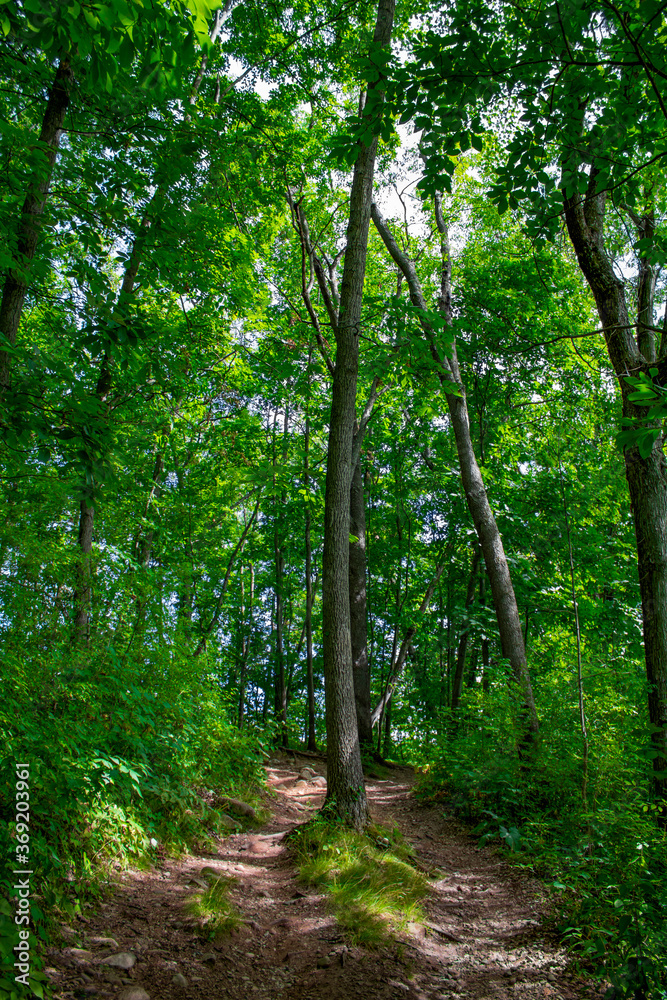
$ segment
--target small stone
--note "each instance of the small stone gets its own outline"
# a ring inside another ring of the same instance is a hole
[[[219,821],[221,826],[227,829],[233,830],[237,830],[240,828],[240,824],[230,816],[224,813],[220,814]]]
[[[114,972],[107,972],[103,974],[103,979],[107,982],[116,985],[120,985],[122,981],[118,973]]]
[[[119,944],[115,939],[111,937],[98,936],[94,936],[89,939],[91,943],[112,948],[117,949],[119,948]]]
[[[86,949],[71,947],[73,948],[68,949],[68,952],[71,956],[80,961],[88,962],[92,961],[94,956],[92,952]]]
[[[308,782],[303,779],[299,779],[295,784],[295,789],[304,789],[308,787]]]
[[[317,968],[320,969],[328,968],[331,966],[332,962],[331,958],[328,956],[322,956],[317,959]]]
[[[311,783],[312,784],[318,787],[326,788],[327,784],[326,779],[322,776],[318,775],[313,777]]]
[[[135,955],[129,952],[122,952],[102,960],[100,964],[107,965],[126,970],[133,968],[136,963],[136,959]]]
[[[186,977],[180,973],[176,973],[172,978],[172,984],[185,988],[188,984]]]
[[[310,767],[305,767],[300,770],[299,774],[301,778],[311,778],[315,776],[316,772]]]
[[[120,993],[118,1000],[150,1000],[149,993],[141,987],[137,986],[133,986],[127,988]]]
[[[201,963],[209,963],[214,964],[216,961],[216,956],[213,952],[209,952],[201,956]]]

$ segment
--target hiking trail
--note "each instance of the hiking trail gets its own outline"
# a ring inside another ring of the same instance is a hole
[[[292,858],[282,841],[286,833],[318,811],[326,791],[326,762],[296,753],[275,754],[266,764],[271,818],[262,828],[220,838],[217,852],[161,861],[152,870],[123,872],[107,901],[73,926],[64,926],[62,946],[48,950],[46,971],[56,1000],[98,997],[113,1000],[292,1000],[492,1000],[578,1000],[599,995],[599,987],[568,970],[568,957],[542,923],[549,909],[542,884],[507,863],[496,848],[481,848],[459,823],[443,815],[443,809],[420,805],[411,795],[415,775],[410,768],[392,767],[386,780],[367,778],[366,787],[373,819],[388,827],[396,826],[415,849],[419,865],[437,873],[424,904],[426,925],[411,924],[388,946],[373,952],[347,945],[322,894],[299,883]],[[207,886],[202,870],[208,868],[235,879],[229,896],[242,914],[242,925],[221,941],[210,941],[184,909],[187,900]],[[310,765],[321,778],[303,779],[298,772]]]

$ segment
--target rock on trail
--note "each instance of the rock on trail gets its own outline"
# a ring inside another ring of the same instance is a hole
[[[545,909],[540,885],[510,867],[495,849],[479,849],[465,830],[438,809],[421,806],[411,796],[414,776],[409,768],[393,768],[389,779],[368,779],[367,788],[373,819],[388,826],[397,826],[417,851],[417,863],[432,876],[425,924],[411,924],[391,945],[372,953],[347,945],[321,893],[300,884],[283,842],[285,834],[314,814],[322,803],[326,788],[326,764],[316,760],[316,767],[297,763],[298,753],[275,757],[267,763],[269,822],[263,831],[234,832],[219,841],[215,855],[174,859],[160,869],[123,873],[109,901],[74,927],[63,927],[63,946],[49,950],[47,973],[55,1000],[80,1000],[86,996],[123,1000],[345,1000],[493,1000],[582,1000],[599,994],[595,987],[569,973],[565,954],[541,927]],[[186,902],[220,876],[230,878],[230,897],[242,917],[239,926],[227,938],[217,938],[187,912]]]

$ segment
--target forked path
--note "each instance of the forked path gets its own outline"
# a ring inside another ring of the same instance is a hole
[[[285,833],[314,813],[323,801],[325,783],[301,779],[299,771],[309,764],[323,777],[326,773],[325,762],[292,755],[272,758],[267,764],[272,818],[260,832],[233,834],[220,841],[218,853],[167,861],[153,871],[125,873],[111,899],[93,917],[64,931],[70,944],[51,952],[49,973],[57,1000],[93,996],[131,1000],[227,1000],[428,1000],[475,998],[479,1000],[573,1000],[595,995],[595,987],[568,972],[566,957],[541,926],[547,908],[540,885],[510,867],[495,850],[479,847],[456,822],[444,817],[441,809],[423,807],[412,798],[413,773],[407,768],[392,769],[387,780],[368,779],[367,790],[374,820],[399,830],[415,846],[418,863],[435,875],[426,904],[427,924],[409,926],[390,946],[374,952],[347,946],[327,905],[326,897],[299,884],[292,859],[283,843]],[[186,901],[207,885],[201,873],[206,867],[234,879],[230,895],[244,918],[240,928],[221,942],[209,942],[185,911]],[[131,969],[114,968],[104,961],[119,952],[137,959]]]

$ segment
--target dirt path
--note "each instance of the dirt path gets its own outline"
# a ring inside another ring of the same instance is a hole
[[[220,841],[218,853],[169,861],[152,871],[123,873],[113,897],[91,918],[63,930],[69,945],[50,953],[48,973],[56,1000],[99,996],[124,1000],[223,1000],[414,1000],[466,998],[505,1000],[571,1000],[595,996],[594,988],[568,973],[565,954],[540,929],[545,908],[539,885],[511,868],[493,849],[480,849],[457,823],[443,818],[442,810],[422,807],[411,796],[413,772],[403,768],[391,770],[389,780],[369,780],[366,787],[375,821],[397,827],[416,848],[420,862],[439,871],[426,904],[428,926],[411,925],[392,946],[373,953],[347,947],[322,896],[300,885],[282,841],[284,834],[318,810],[325,791],[312,781],[297,786],[300,768],[311,764],[320,775],[326,774],[324,762],[292,756],[273,758],[267,765],[272,818],[261,831],[234,834]],[[220,943],[205,940],[184,911],[185,900],[206,885],[200,874],[206,866],[237,880],[230,894],[245,919],[240,929]],[[119,952],[127,955],[127,970],[103,963]]]

